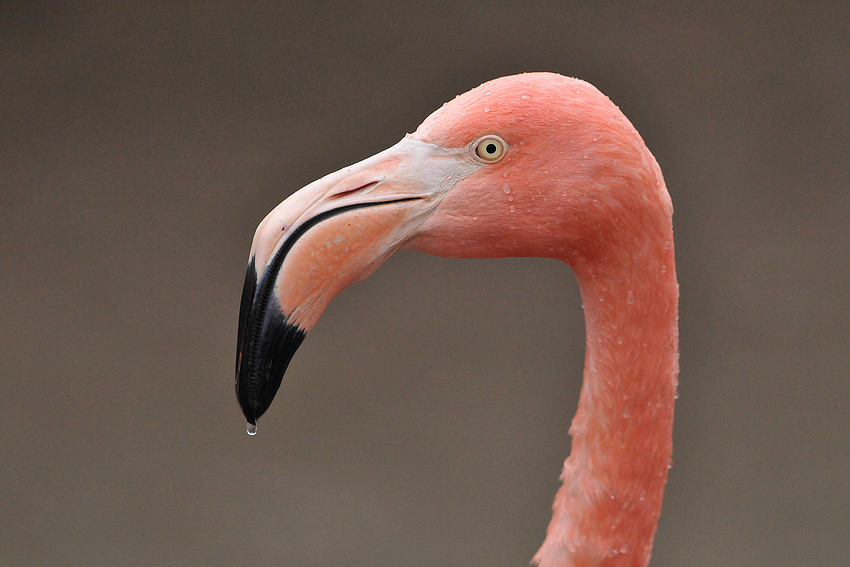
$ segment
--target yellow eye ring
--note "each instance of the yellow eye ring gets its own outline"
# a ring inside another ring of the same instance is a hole
[[[501,160],[507,152],[508,147],[504,140],[498,136],[493,135],[489,135],[483,137],[476,142],[474,146],[474,152],[476,157],[482,162],[490,164],[495,163]]]

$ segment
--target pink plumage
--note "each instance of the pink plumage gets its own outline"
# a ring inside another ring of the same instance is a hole
[[[648,565],[672,452],[672,428],[678,369],[678,297],[672,233],[672,206],[658,165],[633,126],[610,100],[586,82],[548,73],[533,73],[495,79],[459,96],[429,116],[414,133],[381,154],[319,180],[287,199],[258,227],[251,253],[255,289],[243,303],[245,333],[240,333],[237,390],[249,421],[261,415],[272,399],[255,386],[283,376],[257,370],[275,365],[274,353],[264,362],[263,324],[253,323],[257,311],[279,313],[281,329],[301,335],[294,347],[283,341],[277,347],[288,359],[332,297],[349,284],[370,274],[391,252],[402,247],[450,257],[540,256],[559,259],[571,266],[579,282],[586,319],[586,359],[579,406],[571,426],[572,452],[565,462],[546,538],[533,560],[541,566],[643,566]],[[493,160],[482,159],[477,145],[492,138],[507,145]]]

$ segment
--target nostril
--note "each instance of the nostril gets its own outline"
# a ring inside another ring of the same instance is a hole
[[[378,185],[379,181],[373,181],[360,185],[338,192],[331,196],[332,199],[337,199],[354,193],[361,192],[365,192],[373,188]]]

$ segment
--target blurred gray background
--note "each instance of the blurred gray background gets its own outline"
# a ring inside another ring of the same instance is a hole
[[[584,329],[577,286],[567,266],[548,260],[449,260],[412,253],[398,253],[370,279],[345,291],[331,304],[296,356],[257,437],[249,438],[233,392],[237,312],[253,228],[278,202],[309,181],[392,145],[444,102],[490,78],[542,69],[589,80],[614,100],[637,127],[660,163],[673,199],[681,306],[681,386],[676,412],[674,459],[652,566],[847,565],[850,549],[850,14],[847,3],[650,3],[454,2],[1,2],[0,15],[0,565],[525,566],[543,539],[581,383]]]

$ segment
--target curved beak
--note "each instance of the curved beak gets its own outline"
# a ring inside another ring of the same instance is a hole
[[[291,358],[330,300],[345,287],[368,276],[394,251],[415,235],[420,226],[432,215],[442,199],[458,182],[479,170],[483,165],[474,160],[468,148],[447,149],[408,137],[394,146],[364,161],[331,174],[299,190],[279,205],[261,222],[254,236],[240,308],[236,366],[236,394],[245,417],[251,426],[269,408]]]

